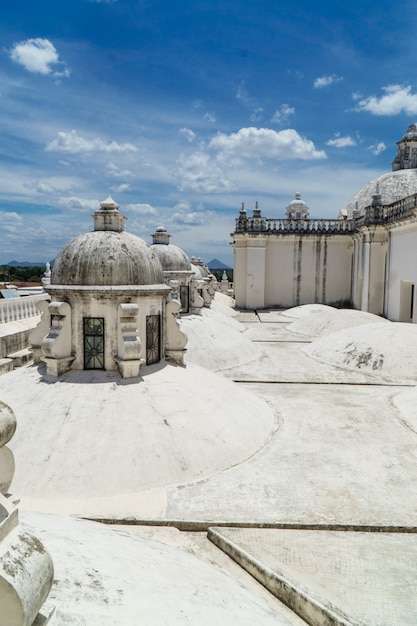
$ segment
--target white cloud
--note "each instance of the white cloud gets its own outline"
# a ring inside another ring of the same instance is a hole
[[[417,94],[411,93],[411,87],[402,85],[389,85],[382,88],[384,94],[379,98],[372,96],[360,100],[355,108],[358,111],[367,111],[375,115],[395,115],[403,112],[409,115],[413,115],[417,114]]]
[[[276,110],[274,114],[271,119],[271,123],[278,124],[288,121],[289,116],[295,114],[295,108],[291,107],[287,104],[282,104],[280,108]]]
[[[23,219],[20,215],[15,212],[0,212],[1,229],[8,233],[12,233],[17,232],[21,230],[23,225]]]
[[[242,103],[246,107],[253,110],[259,106],[256,98],[251,96],[247,88],[244,80],[242,80],[239,85],[236,91],[236,99]]]
[[[326,87],[332,84],[339,82],[343,80],[343,77],[340,77],[334,74],[332,75],[324,75],[315,79],[313,84],[314,88],[321,88]]]
[[[197,207],[200,210],[193,210],[191,204],[185,201],[181,201],[174,207],[174,211],[169,218],[169,224],[175,228],[175,226],[200,226],[205,224],[213,217],[213,212],[209,211],[204,211],[202,206]]]
[[[335,138],[331,139],[326,142],[326,145],[338,148],[342,148],[355,146],[357,145],[356,141],[349,136],[346,136],[342,137],[337,134]]]
[[[187,189],[191,189],[202,192],[216,192],[224,190],[229,190],[233,188],[232,184],[226,179],[221,169],[210,158],[205,152],[196,152],[187,157],[181,156],[178,162],[178,174],[181,179],[179,187],[182,190]]]
[[[107,176],[113,177],[116,178],[123,178],[132,177],[133,173],[129,170],[125,169],[120,169],[117,165],[110,161],[107,165]]]
[[[212,123],[216,122],[216,118],[215,114],[211,111],[207,111],[204,115],[204,119]]]
[[[43,194],[56,194],[57,188],[52,185],[48,182],[38,181],[30,183],[24,183],[23,186],[27,189]]]
[[[247,158],[273,158],[282,160],[293,159],[301,159],[305,160],[320,159],[326,158],[325,152],[316,150],[313,142],[301,136],[293,129],[288,129],[277,132],[273,129],[248,127],[250,128],[241,128],[238,132],[227,135],[223,133],[218,133],[210,142],[209,147],[213,148],[225,153]]]
[[[122,193],[131,189],[130,185],[126,183],[125,183],[111,187],[111,190],[117,193]]]
[[[56,77],[68,77],[70,74],[69,70],[64,63],[59,60],[59,56],[55,46],[47,39],[37,38],[33,38],[15,44],[10,52],[11,59],[24,67],[30,72],[39,73],[45,75],[51,74]],[[60,65],[60,69],[56,68]]]
[[[46,151],[51,151],[74,154],[94,152],[136,152],[138,149],[132,144],[128,143],[120,144],[115,141],[107,142],[100,138],[85,139],[79,136],[75,130],[68,132],[59,132],[56,138],[46,145]]]
[[[250,117],[250,121],[253,122],[257,122],[262,120],[263,118],[264,110],[262,107],[258,107],[254,109]]]
[[[69,197],[62,197],[57,200],[57,204],[61,207],[69,210],[84,211],[94,211],[100,208],[100,201],[96,200],[91,200],[74,196]]]
[[[386,146],[384,142],[379,142],[379,143],[369,146],[368,149],[369,150],[376,156],[377,156],[381,153],[386,150]]]
[[[143,203],[137,203],[135,204],[128,204],[126,207],[126,212],[139,215],[157,215],[157,211],[154,207],[149,204]]]
[[[189,142],[193,142],[196,136],[196,134],[190,129],[184,127],[179,130],[179,133],[183,135]]]

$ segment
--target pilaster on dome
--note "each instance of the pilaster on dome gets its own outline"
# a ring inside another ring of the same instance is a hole
[[[124,223],[127,219],[119,210],[119,205],[113,200],[111,196],[108,196],[104,201],[100,203],[100,209],[94,212],[93,216],[94,222],[94,231],[107,231],[122,232],[124,229]]]
[[[165,227],[161,226],[159,226],[156,230],[154,234],[152,234],[153,242],[153,244],[163,244],[167,245],[169,244],[169,240],[171,236],[167,231]]]

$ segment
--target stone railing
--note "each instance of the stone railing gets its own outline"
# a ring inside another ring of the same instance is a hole
[[[27,319],[41,315],[36,306],[36,303],[42,300],[49,300],[50,296],[46,293],[42,293],[31,296],[25,296],[7,299],[0,299],[0,323],[7,323]]]
[[[266,234],[283,233],[311,233],[334,234],[348,234],[355,231],[356,225],[353,220],[335,219],[301,219],[297,220],[281,219],[272,219],[259,217],[253,218],[236,218],[236,233],[241,233],[246,232],[250,233],[255,232],[261,232]]]
[[[372,206],[372,205],[365,207],[364,214],[357,219],[357,225],[375,223],[388,223],[414,216],[416,214],[417,204],[417,193],[409,196],[388,205]]]

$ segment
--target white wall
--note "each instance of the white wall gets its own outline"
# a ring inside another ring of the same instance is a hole
[[[392,229],[390,233],[390,244],[389,259],[387,273],[386,317],[393,321],[411,321],[411,318],[405,319],[406,315],[401,316],[401,282],[409,281],[415,285],[414,291],[413,322],[417,322],[416,300],[417,280],[417,223],[405,223]],[[403,287],[408,288],[404,284]]]

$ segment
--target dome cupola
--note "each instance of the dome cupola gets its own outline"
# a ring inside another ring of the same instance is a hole
[[[297,192],[295,195],[295,199],[288,205],[286,209],[287,213],[287,219],[306,219],[309,214],[309,208],[305,202],[301,198],[301,193]]]

